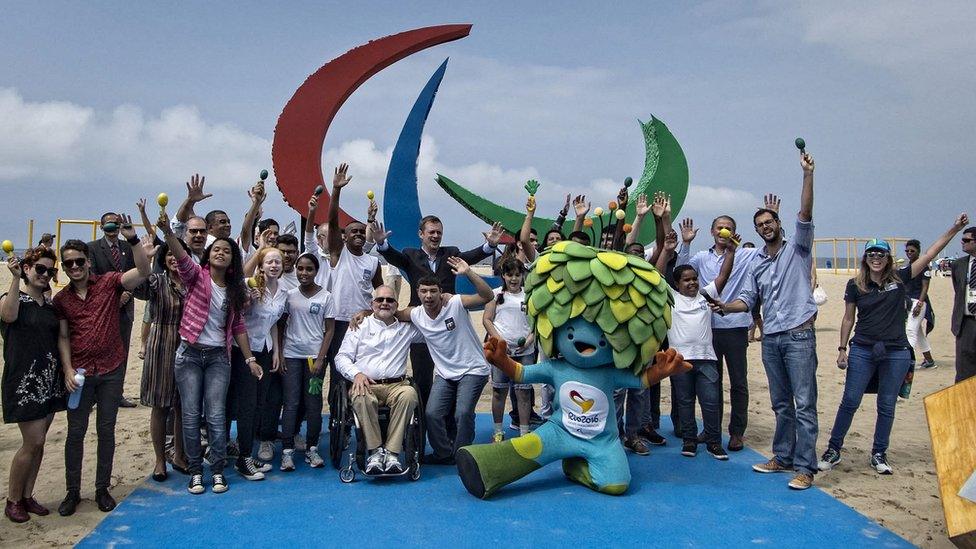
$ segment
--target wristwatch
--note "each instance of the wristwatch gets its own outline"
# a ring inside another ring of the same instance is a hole
[[[838,351],[847,351],[847,347],[845,346],[839,346],[838,349]]]
[[[245,359],[245,364],[256,363],[257,361],[256,357],[252,356]]]

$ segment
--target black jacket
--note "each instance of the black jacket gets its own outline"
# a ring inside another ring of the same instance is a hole
[[[951,320],[951,330],[953,334],[958,337],[961,328],[966,306],[966,296],[968,288],[967,279],[971,256],[965,255],[954,260],[951,269],[951,278],[954,290],[954,302]]]
[[[406,248],[400,252],[391,245],[385,250],[379,252],[392,266],[397,267],[404,271],[411,288],[410,306],[420,305],[416,282],[425,276],[433,275],[437,279],[442,291],[448,293],[455,293],[455,283],[456,277],[445,260],[450,257],[459,257],[469,264],[473,265],[492,255],[485,253],[481,245],[468,251],[462,252],[457,247],[449,246],[442,246],[437,250],[436,258],[435,271],[430,270],[427,254],[422,249],[412,248]]]
[[[121,253],[121,269],[117,269],[113,261],[109,241],[104,237],[87,243],[89,250],[89,260],[91,264],[91,273],[99,275],[114,271],[125,272],[136,267],[134,262],[132,249],[131,245],[122,238],[118,239],[118,246]],[[131,298],[120,312],[122,319],[131,321],[134,316],[134,302]]]

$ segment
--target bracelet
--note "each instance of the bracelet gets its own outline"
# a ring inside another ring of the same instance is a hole
[[[845,346],[839,346],[838,349],[838,351],[847,351],[847,347]]]
[[[245,359],[244,363],[247,364],[256,363],[257,361],[256,357],[252,356]]]

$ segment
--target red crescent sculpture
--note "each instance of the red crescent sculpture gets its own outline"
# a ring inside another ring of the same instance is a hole
[[[469,35],[471,24],[435,26],[412,30],[374,40],[353,49],[327,63],[306,79],[285,106],[277,122],[272,149],[273,168],[278,186],[288,204],[304,218],[308,214],[307,202],[316,187],[325,184],[321,163],[322,152],[327,131],[339,108],[356,89],[373,75],[397,61],[429,47],[459,39]],[[320,196],[315,220],[308,221],[321,223],[327,221],[330,199],[327,191]],[[354,219],[340,209],[340,227]]]

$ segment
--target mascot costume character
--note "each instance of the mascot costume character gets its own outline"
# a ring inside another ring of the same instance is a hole
[[[530,325],[549,360],[525,366],[508,357],[506,341],[491,337],[485,344],[485,357],[518,383],[548,383],[556,389],[551,418],[532,433],[500,443],[467,446],[458,450],[456,461],[459,475],[467,490],[476,497],[486,498],[502,487],[553,461],[561,460],[566,477],[602,493],[620,495],[627,490],[631,477],[625,451],[620,443],[612,398],[614,389],[648,387],[673,374],[689,370],[692,366],[673,350],[658,352],[670,324],[672,299],[661,274],[642,258],[563,241],[539,256],[524,284]]]

